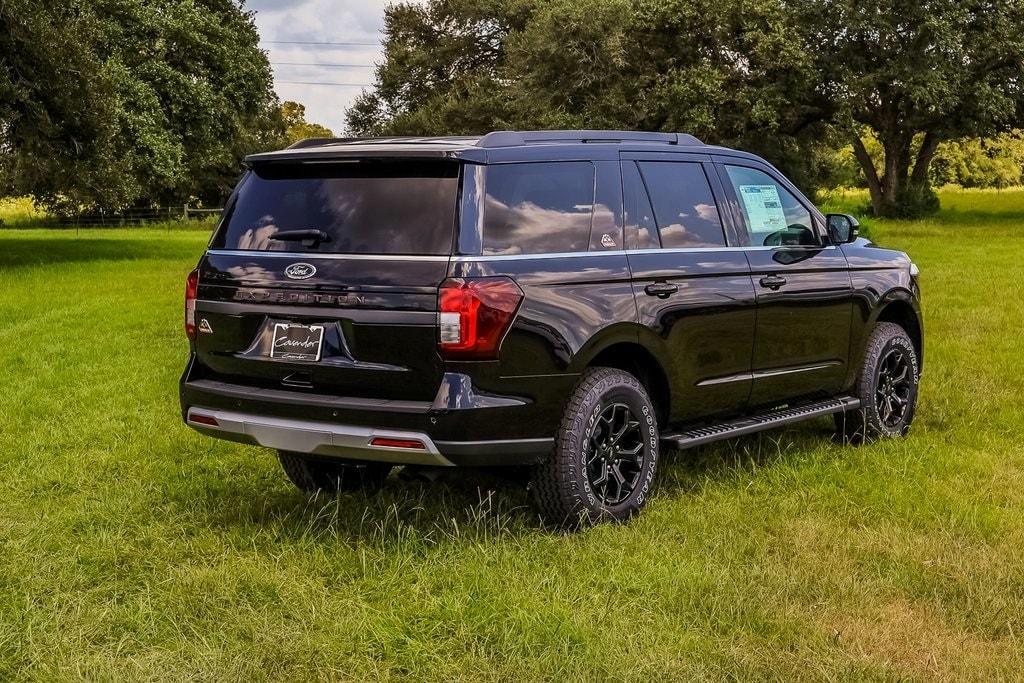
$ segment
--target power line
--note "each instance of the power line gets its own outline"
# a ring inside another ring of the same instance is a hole
[[[302,66],[317,67],[340,68],[348,68],[352,67],[361,68],[371,68],[376,65],[370,64],[357,64],[335,63],[315,63],[293,62],[270,62],[270,64],[277,66]]]
[[[263,43],[270,44],[297,45],[337,46],[378,46],[381,42],[327,42],[305,41],[278,41],[264,40]]]
[[[319,86],[340,86],[363,87],[370,87],[373,85],[369,83],[352,83],[330,82],[318,82],[296,81],[285,81],[275,80],[276,84],[314,85]]]

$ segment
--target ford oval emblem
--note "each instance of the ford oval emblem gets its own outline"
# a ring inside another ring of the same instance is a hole
[[[299,262],[289,265],[285,270],[285,274],[288,278],[296,280],[303,280],[312,277],[316,272],[316,268],[312,264]]]

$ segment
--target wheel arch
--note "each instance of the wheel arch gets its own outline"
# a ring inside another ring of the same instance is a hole
[[[895,290],[884,297],[877,308],[871,322],[871,327],[880,322],[889,322],[899,325],[906,331],[914,346],[918,361],[919,368],[923,367],[924,356],[923,341],[923,326],[919,306],[916,300],[910,292],[905,290]]]
[[[654,405],[659,425],[666,425],[670,412],[671,395],[668,376],[662,365],[652,353],[635,341],[618,341],[605,346],[591,355],[586,362],[586,367],[612,367],[632,374],[643,384]]]

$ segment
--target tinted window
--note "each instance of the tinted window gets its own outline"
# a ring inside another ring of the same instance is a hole
[[[588,251],[594,200],[594,165],[588,162],[564,162],[560,163],[532,163],[496,165],[487,167],[483,235],[483,254],[525,254]]]
[[[814,231],[810,213],[796,198],[793,194],[774,180],[768,174],[756,169],[737,166],[726,166],[727,172],[742,209],[751,246],[815,245],[819,243]]]
[[[649,194],[660,236],[662,248],[720,247],[726,245],[722,224],[708,181],[700,164],[677,162],[639,162],[639,166]]]
[[[430,255],[451,253],[458,192],[458,165],[453,163],[421,162],[384,163],[363,162],[352,164],[259,166],[246,176],[213,244],[215,248],[247,250]],[[321,230],[330,238],[314,247],[311,242],[274,240],[275,233],[297,230]]]
[[[629,248],[637,249],[658,248],[660,244],[653,211],[648,194],[635,162],[623,162],[622,167],[622,178],[625,209],[627,237]]]

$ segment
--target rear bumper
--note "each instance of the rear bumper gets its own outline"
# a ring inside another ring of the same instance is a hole
[[[536,463],[551,452],[555,428],[534,417],[540,406],[527,399],[473,393],[469,379],[461,374],[446,380],[435,402],[328,396],[298,391],[259,388],[191,377],[187,369],[180,386],[182,417],[187,425],[211,437],[320,456],[420,465],[453,466],[518,465]],[[399,448],[370,445],[374,438],[411,439],[420,442],[424,448]]]
[[[433,440],[426,434],[421,432],[340,425],[294,419],[278,418],[196,407],[188,408],[185,418],[188,425],[200,432],[214,437],[276,449],[323,456],[422,465],[449,466],[455,465],[440,452]],[[383,438],[422,443],[422,448],[383,446],[375,446],[371,443],[377,438]]]

